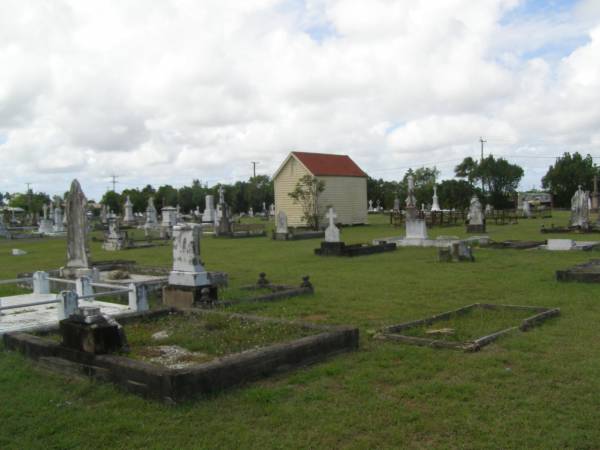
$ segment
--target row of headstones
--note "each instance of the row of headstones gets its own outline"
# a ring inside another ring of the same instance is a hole
[[[438,211],[442,211],[439,203],[439,199],[437,193],[437,186],[434,186],[434,191],[432,199],[432,203],[429,205],[421,204],[421,211],[430,211],[434,212]],[[379,199],[376,202],[376,207],[373,206],[373,200],[369,200],[368,212],[381,212],[384,210]],[[397,196],[394,200],[393,211],[400,211],[401,207],[400,200]],[[414,181],[413,183],[413,190],[414,188]],[[414,198],[414,192],[413,195]]]

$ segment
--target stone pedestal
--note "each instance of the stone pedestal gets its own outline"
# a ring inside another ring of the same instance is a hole
[[[196,286],[178,286],[168,285],[163,288],[163,305],[179,308],[189,308],[209,305],[218,299],[218,288],[216,285]]]
[[[486,227],[485,223],[481,224],[473,224],[475,225],[468,224],[466,230],[467,233],[485,233],[486,231]]]
[[[419,219],[406,220],[406,239],[428,239],[426,224],[424,220]]]
[[[53,224],[52,220],[44,218],[40,220],[38,232],[41,233],[48,234],[53,233]]]
[[[81,307],[77,312],[66,319],[59,321],[59,328],[62,338],[62,345],[68,348],[89,353],[98,354],[102,354],[113,353],[127,349],[127,342],[122,327],[114,320],[100,314],[100,309],[96,307]]]

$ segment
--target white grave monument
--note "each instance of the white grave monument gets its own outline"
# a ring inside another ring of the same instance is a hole
[[[467,217],[469,222],[467,228],[467,232],[485,232],[485,227],[484,216],[481,203],[476,195],[474,194],[471,200],[469,210]]]
[[[213,223],[215,219],[216,212],[214,206],[214,196],[212,195],[206,195],[205,198],[205,205],[206,203],[205,209],[202,215],[202,222],[211,223]]]
[[[334,243],[336,242],[340,242],[340,231],[336,226],[334,221],[337,217],[337,215],[331,206],[326,215],[329,221],[329,224],[325,231],[325,242],[330,242]]]
[[[439,201],[437,193],[437,186],[434,186],[434,190],[433,194],[431,210],[433,212],[441,211],[440,204],[439,206]]]
[[[119,226],[117,218],[115,215],[111,215],[108,219],[108,232],[102,245],[102,248],[107,251],[116,251],[121,250],[124,246],[124,238],[122,234],[119,229]]]
[[[276,230],[277,235],[278,234],[283,234],[287,235],[288,233],[288,227],[287,214],[282,210],[281,209],[277,215]]]
[[[406,201],[406,216],[405,231],[406,229],[405,239],[409,241],[419,241],[428,239],[425,220],[417,218],[416,199],[414,192],[414,179],[412,175],[409,175],[407,180],[408,188],[408,193]]]
[[[589,192],[581,190],[583,189],[579,185],[578,189],[571,199],[571,212],[570,225],[571,227],[588,228],[589,226]]]
[[[65,229],[64,230],[63,219],[63,212],[59,205],[58,204],[54,210],[54,221],[53,232],[56,233],[64,233]]]
[[[135,217],[133,211],[133,205],[130,199],[130,198],[129,194],[126,198],[126,201],[124,207],[124,215],[123,222],[126,224],[132,224],[136,222]]]
[[[181,224],[173,227],[173,270],[169,273],[169,285],[194,287],[203,286],[211,284],[208,273],[205,270],[200,259],[200,250],[201,226],[194,224]]]
[[[52,220],[48,218],[48,213],[49,209],[48,205],[44,204],[43,207],[43,216],[41,220],[40,220],[38,232],[40,233],[49,234],[53,232],[53,225]],[[2,225],[0,223],[0,229]]]

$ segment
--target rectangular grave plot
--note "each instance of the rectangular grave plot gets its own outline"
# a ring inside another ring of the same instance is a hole
[[[228,319],[260,324],[298,327],[309,331],[305,335],[230,354],[221,355],[210,360],[191,364],[181,368],[175,368],[122,355],[95,355],[66,348],[50,336],[43,336],[24,333],[10,333],[3,335],[6,350],[17,351],[34,360],[41,366],[63,374],[88,377],[102,381],[110,381],[128,392],[168,403],[180,403],[196,397],[226,389],[274,374],[288,371],[324,360],[335,355],[358,349],[359,333],[358,328],[339,326],[328,326],[245,315],[193,309],[181,310],[170,308],[159,312],[129,314],[123,321],[127,330],[128,325],[159,320],[169,315],[211,317],[219,315]]]
[[[481,303],[476,303],[455,310],[432,316],[427,318],[391,326],[381,329],[375,337],[379,339],[388,340],[409,344],[429,347],[458,349],[470,352],[477,351],[486,345],[509,333],[517,330],[526,331],[548,319],[560,315],[560,308],[554,308],[511,305],[500,305]]]
[[[600,259],[593,259],[586,263],[580,264],[564,270],[560,270],[556,271],[556,279],[560,282],[573,282],[600,283]]]

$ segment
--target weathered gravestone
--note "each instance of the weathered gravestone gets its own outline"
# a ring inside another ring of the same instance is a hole
[[[437,186],[434,186],[434,191],[432,201],[431,211],[435,212],[437,211],[441,211],[440,204],[439,206],[439,201],[437,193]]]
[[[108,219],[108,232],[102,245],[102,248],[107,251],[117,251],[123,249],[125,245],[125,239],[122,233],[120,232],[117,217],[112,215]]]
[[[62,268],[63,276],[74,277],[88,275],[91,273],[88,257],[87,238],[86,207],[87,201],[77,180],[73,180],[70,190],[67,197],[66,206],[68,213],[69,221],[67,227],[67,262],[66,267]]]
[[[130,198],[129,194],[126,198],[126,201],[124,207],[124,214],[123,223],[126,224],[134,224],[136,221],[133,211],[133,205],[130,199]]]
[[[205,195],[205,207],[204,211],[202,215],[202,222],[209,223],[213,223],[215,219],[216,213],[214,206],[214,195]]]
[[[589,228],[589,196],[588,192],[582,190],[580,185],[571,200],[571,209],[570,226],[579,228],[585,230]]]
[[[53,232],[53,225],[52,221],[48,216],[48,212],[49,208],[48,205],[44,204],[42,208],[43,210],[43,216],[40,220],[38,231],[40,233],[48,234]]]
[[[485,220],[484,215],[482,210],[482,206],[477,196],[473,194],[470,204],[468,215],[467,233],[485,233],[486,229],[485,224]]]
[[[218,285],[225,282],[224,276],[211,273],[206,271],[200,258],[200,241],[202,233],[201,226],[194,224],[181,224],[173,227],[173,268],[169,275],[169,285],[163,288],[163,300],[166,305],[178,307],[191,307],[198,303],[205,302],[207,297],[216,301],[218,293]]]

